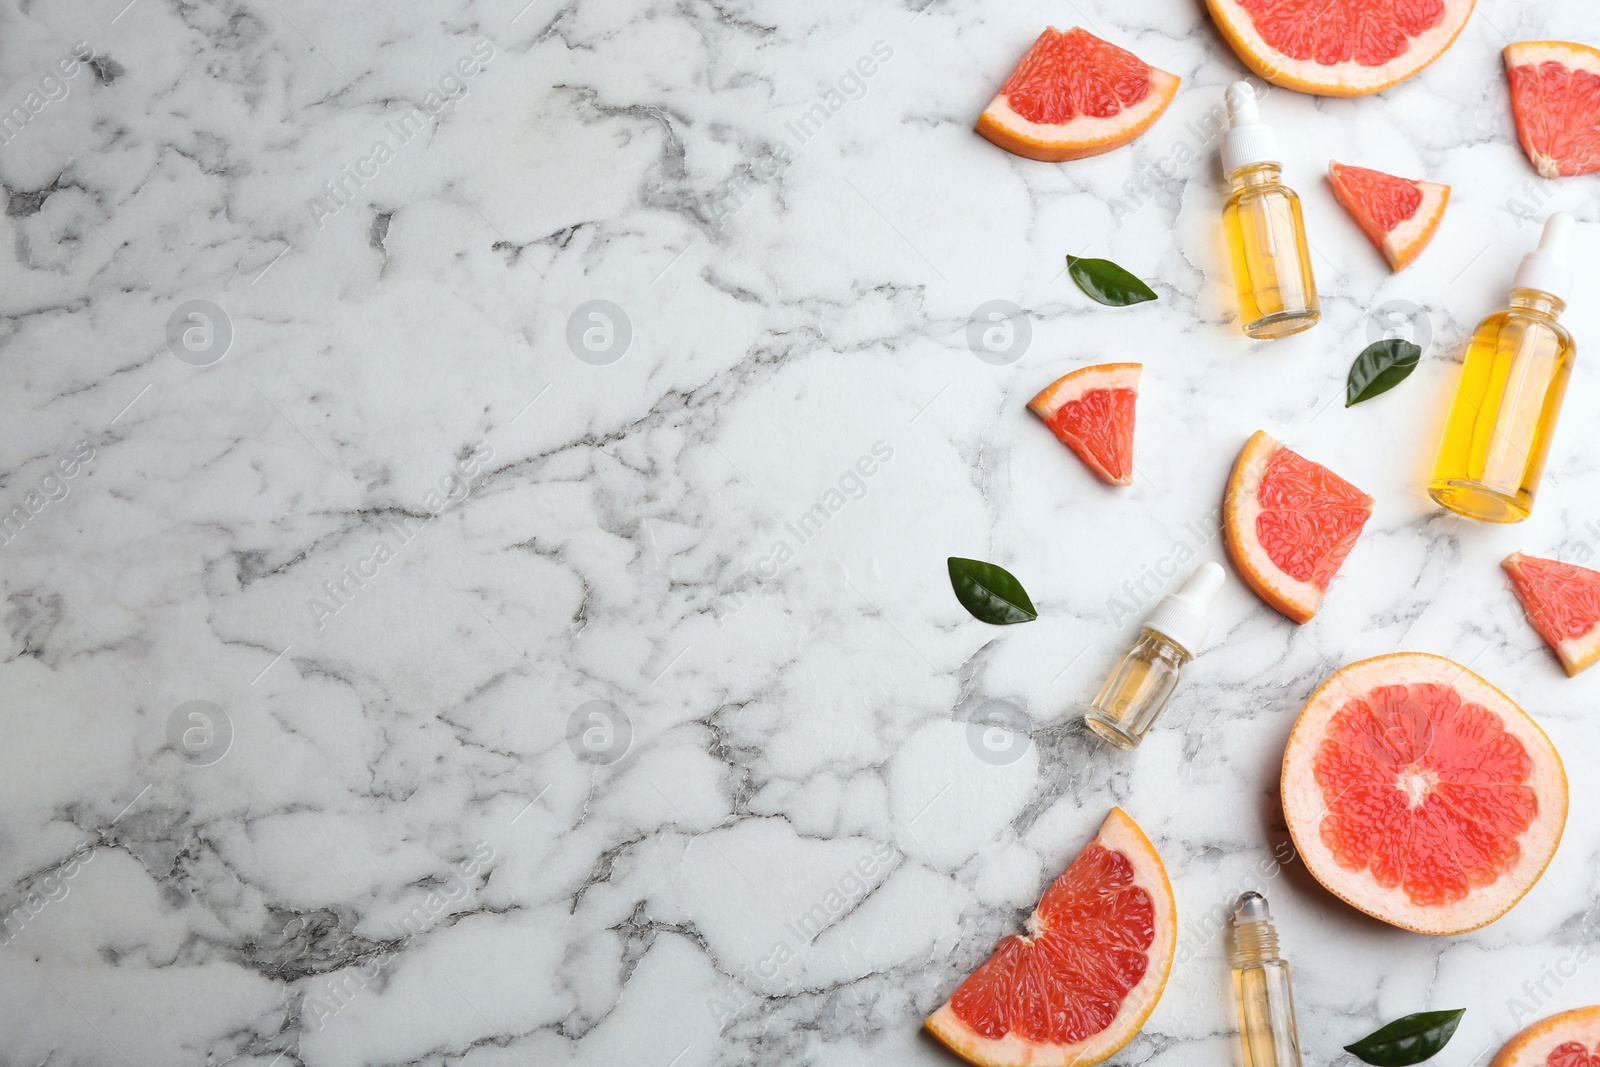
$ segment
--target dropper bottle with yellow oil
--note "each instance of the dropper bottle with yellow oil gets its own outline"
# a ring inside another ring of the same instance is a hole
[[[1087,727],[1103,740],[1121,749],[1135,749],[1163,710],[1177,686],[1181,669],[1191,661],[1204,643],[1211,626],[1210,605],[1226,579],[1221,565],[1208,561],[1200,565],[1180,590],[1164,597],[1145,620],[1138,637],[1114,667],[1084,717]]]
[[[1230,126],[1224,134],[1221,151],[1223,170],[1231,188],[1223,210],[1223,227],[1238,294],[1242,329],[1252,338],[1266,339],[1292,335],[1313,327],[1320,320],[1320,308],[1299,196],[1282,182],[1281,154],[1273,130],[1260,121],[1254,90],[1247,81],[1232,84],[1225,94]]]
[[[1239,1014],[1243,1067],[1302,1067],[1288,964],[1279,956],[1277,936],[1265,898],[1254,892],[1246,892],[1236,903],[1233,918],[1233,983]]]
[[[1570,334],[1558,321],[1573,280],[1567,249],[1575,220],[1563,211],[1548,217],[1538,249],[1525,257],[1514,278],[1507,308],[1488,316],[1475,330],[1467,350],[1428,489],[1436,503],[1463,516],[1489,522],[1519,523],[1530,515],[1573,363],[1576,347]]]

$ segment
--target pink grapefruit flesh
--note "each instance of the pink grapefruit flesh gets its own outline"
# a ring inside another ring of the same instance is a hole
[[[1530,1025],[1511,1039],[1490,1063],[1488,1067],[1600,1067],[1600,1006],[1589,1006],[1562,1012]]]
[[[1401,270],[1416,259],[1432,239],[1442,219],[1451,188],[1441,184],[1400,178],[1379,171],[1329,162],[1329,179],[1336,198],[1352,216],[1365,234],[1384,255],[1393,270]]]
[[[1243,447],[1227,483],[1223,510],[1225,544],[1237,570],[1263,600],[1290,619],[1303,624],[1313,618],[1332,580],[1355,543],[1371,512],[1372,498],[1325,467],[1304,458],[1258,430]]]
[[[1135,363],[1112,363],[1081,368],[1059,378],[1027,404],[1097,477],[1112,485],[1128,486],[1133,480],[1133,442],[1138,384],[1142,365]]]
[[[1175,96],[1179,78],[1149,65],[1132,53],[1077,27],[1065,32],[1050,27],[1041,34],[975,124],[978,133],[1006,151],[1038,161],[1063,161],[1099,154],[1128,143],[1153,124]]]
[[[1351,664],[1337,671],[1314,692],[1293,727],[1283,760],[1282,797],[1287,824],[1308,869],[1323,886],[1358,909],[1393,925],[1423,933],[1454,934],[1478,928],[1502,916],[1535,884],[1554,854],[1567,817],[1567,782],[1559,756],[1546,735],[1513,701],[1473,672],[1441,656],[1399,652]]]
[[[1510,577],[1516,594],[1530,623],[1556,654],[1568,675],[1573,676],[1600,660],[1600,572],[1551,560],[1514,553],[1502,563]]]
[[[1356,96],[1383,90],[1418,72],[1438,58],[1459,35],[1473,9],[1474,0],[1206,0],[1212,17],[1241,60],[1260,77],[1279,86],[1317,95]]]
[[[923,1025],[963,1060],[985,1067],[1091,1067],[1118,1051],[1137,1033],[1160,997],[1169,973],[1176,942],[1175,906],[1165,870],[1149,839],[1121,809],[1113,808],[1094,838],[1046,892],[1026,923],[1026,933],[1008,936]]]
[[[1586,45],[1555,41],[1533,41],[1510,44],[1502,51],[1510,85],[1512,110],[1519,142],[1537,171],[1547,179],[1600,172],[1600,50]]]

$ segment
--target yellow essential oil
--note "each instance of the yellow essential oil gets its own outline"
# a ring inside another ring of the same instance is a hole
[[[1251,891],[1238,898],[1234,913],[1233,982],[1240,1023],[1241,1058],[1243,1067],[1302,1067],[1288,963],[1278,955],[1278,941],[1264,897]]]
[[[1180,670],[1192,657],[1187,651],[1158,632],[1145,628],[1135,643],[1124,655],[1103,685],[1085,716],[1086,726],[1103,740],[1119,748],[1132,749],[1138,745],[1143,735],[1165,706],[1177,684]]]
[[[1286,336],[1308,329],[1321,318],[1299,196],[1281,183],[1281,171],[1275,164],[1265,163],[1238,169],[1228,176],[1232,190],[1223,210],[1224,229],[1236,285],[1243,329],[1250,337],[1264,339]]]
[[[1486,318],[1476,329],[1467,349],[1428,488],[1433,499],[1448,510],[1482,521],[1508,523],[1525,520],[1531,512],[1572,367],[1576,347],[1570,333],[1556,320],[1565,307],[1564,295],[1571,281],[1564,247],[1573,222],[1563,212],[1550,218],[1538,251],[1526,257],[1510,295],[1509,307]]]
[[[1275,134],[1259,120],[1253,91],[1247,82],[1238,82],[1229,88],[1226,98],[1231,122],[1222,146],[1223,167],[1231,189],[1223,209],[1224,233],[1238,295],[1242,329],[1253,338],[1285,337],[1308,329],[1320,320],[1320,310],[1300,200],[1293,190],[1284,185]]]
[[[1139,636],[1114,668],[1083,718],[1088,728],[1106,742],[1123,749],[1134,749],[1157,719],[1177,686],[1181,669],[1192,660],[1211,629],[1210,604],[1226,578],[1221,566],[1211,561],[1200,565],[1180,590],[1164,597],[1146,619]]]

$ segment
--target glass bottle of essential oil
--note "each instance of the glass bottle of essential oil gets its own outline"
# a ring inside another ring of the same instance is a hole
[[[1231,189],[1223,210],[1223,225],[1239,301],[1242,328],[1248,336],[1262,339],[1284,337],[1309,329],[1320,320],[1320,309],[1300,200],[1295,192],[1283,184],[1280,154],[1273,129],[1260,122],[1254,91],[1247,81],[1231,84],[1225,96],[1230,122],[1222,141],[1222,165]]]
[[[1226,577],[1221,565],[1209,561],[1198,568],[1179,592],[1164,597],[1144,622],[1140,635],[1110,674],[1085,717],[1086,726],[1105,741],[1122,749],[1134,749],[1160,714],[1177,685],[1180,671],[1202,646],[1210,628],[1209,605]]]
[[[1464,516],[1488,522],[1509,523],[1525,520],[1531,511],[1572,367],[1576,344],[1559,321],[1573,279],[1567,249],[1574,220],[1563,211],[1548,218],[1537,250],[1525,256],[1513,280],[1508,307],[1489,316],[1477,328],[1469,343],[1428,489],[1437,504]]]
[[[1233,983],[1239,1016],[1243,1067],[1302,1067],[1288,964],[1278,954],[1278,941],[1266,901],[1259,893],[1249,892],[1240,897],[1234,909]]]

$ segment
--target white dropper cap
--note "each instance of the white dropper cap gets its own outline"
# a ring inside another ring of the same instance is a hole
[[[1547,218],[1538,249],[1524,256],[1514,278],[1513,287],[1539,290],[1550,294],[1563,301],[1567,300],[1573,281],[1573,272],[1568,253],[1570,237],[1576,221],[1566,212],[1555,212]]]
[[[1281,156],[1276,137],[1271,127],[1260,121],[1255,90],[1247,81],[1238,81],[1229,86],[1224,95],[1229,116],[1229,127],[1223,135],[1221,153],[1224,175],[1230,175],[1241,167],[1267,162],[1281,163]]]
[[[1161,633],[1193,656],[1203,644],[1211,627],[1210,604],[1226,579],[1224,569],[1214,561],[1199,566],[1179,592],[1165,596],[1145,620],[1144,627]]]

